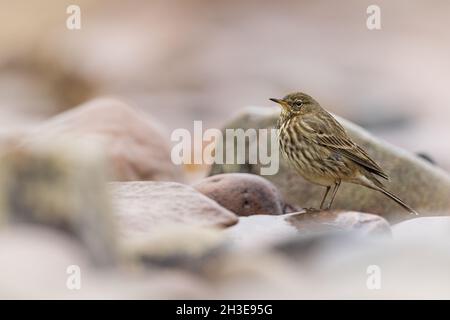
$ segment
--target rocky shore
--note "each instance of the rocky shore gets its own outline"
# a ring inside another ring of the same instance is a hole
[[[312,211],[303,209],[318,205],[323,190],[306,182],[283,162],[277,175],[259,176],[258,164],[228,165],[216,164],[200,179],[190,179],[183,167],[174,165],[170,159],[170,143],[159,123],[124,103],[113,99],[96,99],[50,119],[2,143],[0,169],[0,298],[190,298],[291,298],[450,298],[448,278],[450,230],[450,178],[445,171],[419,157],[384,142],[351,123],[341,119],[348,131],[391,175],[390,188],[419,211],[421,216],[413,217],[379,195],[362,187],[345,185],[337,197],[334,209],[329,211]],[[250,108],[243,111],[223,128],[272,128],[278,113],[270,109]],[[67,288],[68,267],[74,265],[81,270],[82,287],[78,291]],[[382,290],[371,290],[367,280],[374,265],[383,270]]]

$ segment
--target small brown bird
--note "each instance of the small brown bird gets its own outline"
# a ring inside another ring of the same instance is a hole
[[[330,208],[342,181],[361,185],[381,192],[396,202],[409,212],[417,215],[416,211],[411,208],[395,195],[386,190],[385,186],[379,181],[378,177],[389,180],[388,176],[381,168],[362,148],[352,141],[341,124],[316,101],[310,96],[300,92],[287,94],[283,99],[269,99],[282,106],[282,111],[278,121],[279,145],[284,158],[308,181],[326,187],[326,191],[319,208],[324,209],[325,202],[332,186],[331,200],[326,208]]]

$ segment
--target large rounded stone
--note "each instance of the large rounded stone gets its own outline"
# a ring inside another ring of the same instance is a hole
[[[0,153],[0,223],[5,222],[9,224],[37,224],[55,228],[69,234],[80,241],[86,247],[92,258],[97,264],[106,265],[116,262],[116,232],[114,223],[112,219],[109,195],[106,187],[107,175],[103,149],[96,142],[83,139],[79,140],[61,137],[19,147],[13,146],[3,148]]]
[[[228,236],[238,247],[266,249],[271,246],[288,241],[300,239],[300,241],[313,237],[321,237],[325,235],[346,234],[353,234],[359,236],[391,236],[391,229],[388,222],[383,218],[376,215],[358,212],[336,211],[318,211],[312,212],[304,211],[278,216],[261,215],[246,217],[240,217],[238,224],[230,228],[225,231]]]
[[[104,144],[112,171],[114,180],[126,181],[131,180],[161,180],[178,181],[183,180],[182,170],[171,162],[169,138],[165,138],[164,129],[160,127],[157,121],[122,102],[114,99],[100,98],[88,102],[66,112],[60,114],[50,119],[32,131],[25,140],[25,143],[32,143],[56,137],[67,136],[73,136],[89,140],[97,140]]]
[[[191,269],[197,269],[209,259],[215,257],[224,249],[223,234],[218,228],[207,228],[193,227],[189,225],[177,225],[169,227],[163,227],[153,231],[147,235],[138,239],[126,242],[124,246],[124,253],[128,260],[136,263],[150,266],[171,267],[183,267]]]
[[[202,194],[189,186],[172,182],[114,182],[110,184],[113,202],[119,230],[124,239],[132,240],[146,237],[156,230],[183,225],[197,227],[223,227],[232,225],[238,222],[237,216]]]
[[[26,225],[13,226],[0,230],[0,264],[1,268],[0,277],[0,299],[42,299],[62,297],[62,294],[73,292],[78,290],[71,291],[67,285],[76,284],[76,274],[82,274],[81,285],[85,285],[83,281],[92,267],[88,252],[73,237],[49,228]],[[70,281],[71,274],[74,281]]]
[[[332,211],[323,211],[307,212],[303,214],[297,214],[289,216],[286,220],[298,229],[302,234],[335,231],[356,231],[361,234],[380,235],[387,234],[391,235],[391,229],[389,223],[383,218],[376,215],[351,211],[342,211],[334,210]]]
[[[409,241],[414,241],[421,238],[423,242],[434,242],[436,241],[446,243],[450,242],[450,217],[424,217],[402,222],[392,227],[394,239],[407,243]]]
[[[376,138],[360,127],[340,117],[336,117],[345,128],[350,136],[369,153],[371,157],[381,165],[390,176],[390,181],[385,183],[388,189],[406,202],[423,216],[450,215],[450,177],[448,173],[415,155]],[[358,185],[343,183],[337,195],[333,205],[333,209],[351,210],[374,213],[381,215],[391,222],[396,222],[414,217],[408,213],[396,203],[380,193]],[[310,183],[305,180],[291,167],[279,155],[280,165],[277,174],[264,176],[276,185],[287,202],[302,207],[318,207],[324,192],[324,188]],[[279,109],[252,107],[244,110],[232,121],[225,125],[225,128],[259,129],[268,128],[274,128],[279,116]],[[212,166],[211,175],[224,173],[239,172],[261,174],[261,164],[252,164],[246,163],[241,165],[237,164],[216,164]],[[248,151],[257,148],[250,148],[247,144],[246,151],[248,160]],[[233,145],[232,149],[224,151],[237,153]],[[248,143],[256,143],[256,140]]]
[[[247,216],[256,214],[277,215],[284,213],[284,205],[280,194],[275,186],[267,180],[259,176],[251,174],[238,174],[222,174],[206,178],[193,185],[195,189],[217,202],[224,207],[240,216]]]

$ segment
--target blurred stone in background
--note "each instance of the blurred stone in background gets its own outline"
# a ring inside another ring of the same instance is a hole
[[[267,99],[295,90],[302,90],[310,94],[331,111],[362,125],[383,138],[410,151],[427,153],[442,167],[450,169],[450,149],[444,137],[450,134],[448,125],[450,96],[447,86],[450,81],[449,61],[450,45],[441,39],[447,37],[449,3],[442,0],[434,1],[432,5],[424,1],[394,2],[385,0],[377,2],[381,9],[381,30],[371,31],[366,28],[366,8],[373,2],[354,0],[339,2],[329,0],[315,1],[238,1],[214,2],[203,0],[171,1],[156,0],[108,1],[79,1],[82,15],[82,29],[76,32],[65,28],[66,10],[71,1],[44,0],[37,3],[21,0],[0,2],[0,41],[2,48],[0,55],[0,123],[3,128],[19,124],[25,125],[38,119],[76,105],[91,97],[101,94],[119,95],[153,115],[171,130],[180,127],[191,128],[192,120],[204,120],[207,127],[220,127],[223,119],[245,105],[272,105]]]
[[[116,217],[121,226],[120,231],[121,235],[127,238],[137,238],[147,235],[160,228],[175,225],[185,225],[197,227],[226,227],[234,224],[238,221],[236,215],[229,211],[191,187],[177,183],[171,182],[119,182],[111,183],[111,190]]]
[[[170,157],[170,141],[166,136],[164,127],[149,115],[137,110],[118,100],[109,98],[98,98],[76,107],[72,110],[64,112],[46,121],[32,129],[24,139],[25,143],[33,143],[37,141],[45,141],[57,137],[75,137],[88,141],[94,140],[103,146],[107,156],[112,179],[121,181],[136,180],[160,180],[183,181],[183,173],[181,168],[173,164]]]
[[[432,210],[448,204],[446,170],[450,169],[449,124],[450,82],[448,23],[448,1],[376,1],[381,8],[382,29],[370,32],[366,27],[368,0],[275,1],[139,0],[80,0],[82,27],[78,32],[66,29],[68,0],[0,1],[0,149],[12,152],[0,162],[0,298],[234,298],[359,298],[450,298],[449,217],[414,219],[392,227],[382,218],[362,212],[338,212],[305,216],[305,212],[279,216],[286,209],[278,192],[290,203],[316,205],[316,187],[309,186],[298,193],[296,175],[287,175],[275,184],[279,192],[267,184],[247,181],[253,202],[245,203],[245,192],[226,199],[213,196],[210,187],[203,190],[211,199],[188,185],[160,180],[193,182],[208,172],[204,166],[187,166],[198,174],[184,173],[170,161],[170,131],[181,127],[192,130],[192,120],[204,120],[204,127],[222,128],[244,105],[272,106],[268,99],[299,90],[312,94],[325,108],[361,126],[392,144],[435,160],[436,166],[418,158],[404,166],[387,160],[384,166],[394,166],[400,178],[411,166],[424,172],[412,171],[421,181],[394,180],[394,187],[406,192],[413,188],[413,202],[429,197],[429,215],[443,214]],[[66,286],[68,264],[82,267],[82,291],[70,291]],[[382,290],[367,289],[367,267],[376,264],[382,269]],[[101,142],[106,158],[96,163],[97,152],[71,142],[74,136],[85,142]],[[114,182],[107,198],[106,169],[114,180],[159,180],[147,182]],[[272,108],[263,108],[261,128],[273,123]],[[377,205],[385,200],[366,193],[361,196],[362,203]],[[92,267],[104,257],[120,258],[102,268]],[[64,141],[42,150],[36,147],[57,137]],[[351,188],[340,197],[351,194],[350,209],[357,210]],[[120,96],[126,103],[113,99],[92,99],[101,96]],[[261,194],[272,199],[259,208]],[[243,215],[263,213],[240,218],[228,209]],[[393,237],[377,237],[378,231]],[[225,191],[235,188],[224,183]],[[236,178],[233,185],[245,182]]]
[[[110,265],[116,260],[116,236],[115,223],[112,218],[112,208],[107,190],[105,185],[107,180],[107,167],[102,147],[93,142],[82,141],[65,137],[54,138],[43,142],[13,147],[1,151],[0,158],[0,216],[4,216],[3,221],[9,225],[34,224],[50,227],[72,236],[85,246],[95,264]]]

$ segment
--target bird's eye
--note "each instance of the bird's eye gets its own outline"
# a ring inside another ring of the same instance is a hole
[[[294,102],[294,106],[298,108],[299,108],[303,105],[303,101],[301,100],[295,100]]]

